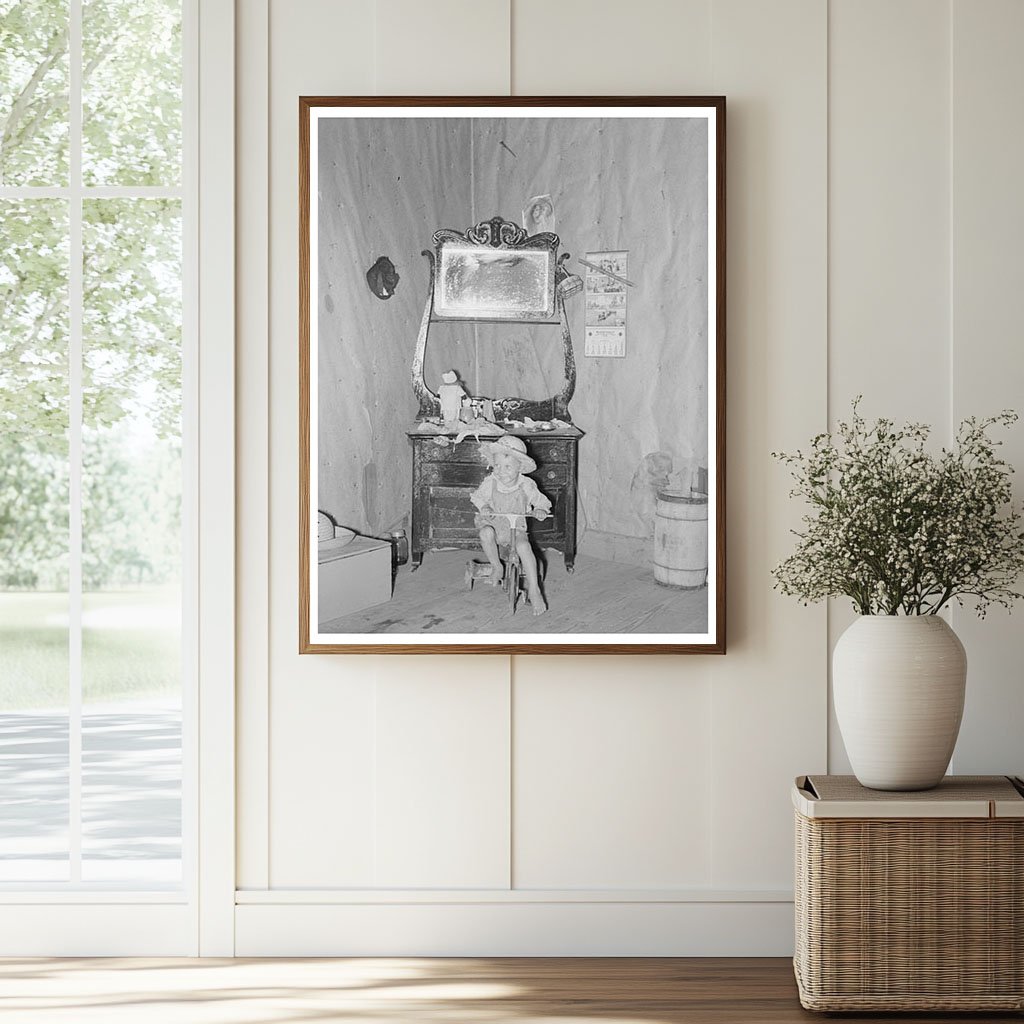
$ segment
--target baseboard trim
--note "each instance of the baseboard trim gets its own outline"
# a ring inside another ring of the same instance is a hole
[[[422,904],[445,905],[449,904],[568,903],[640,903],[644,904],[685,903],[792,903],[793,896],[790,890],[723,890],[701,889],[635,890],[602,889],[598,890],[532,889],[396,889],[283,889],[237,890],[235,902],[239,905],[309,905]]]
[[[237,956],[506,956],[529,957],[570,956],[792,956],[793,946],[793,903],[780,900],[716,902],[648,901],[527,902],[490,899],[478,902],[326,903],[271,903],[243,902],[236,906],[235,932]]]

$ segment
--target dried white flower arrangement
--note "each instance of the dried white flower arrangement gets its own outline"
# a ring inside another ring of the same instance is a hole
[[[833,596],[850,596],[858,613],[866,615],[934,615],[950,601],[971,598],[981,618],[992,604],[1008,607],[1023,595],[1015,589],[1024,566],[1024,519],[1011,500],[1011,467],[995,454],[1000,443],[987,435],[992,426],[1010,427],[1019,417],[1010,410],[984,419],[968,418],[961,423],[952,449],[933,455],[925,449],[931,428],[914,422],[898,428],[888,419],[880,419],[871,427],[858,413],[859,398],[854,401],[851,422],[839,424],[837,432],[817,435],[808,452],[771,453],[789,467],[796,484],[791,495],[805,498],[812,508],[804,517],[795,552],[773,569],[776,589],[809,603]]]

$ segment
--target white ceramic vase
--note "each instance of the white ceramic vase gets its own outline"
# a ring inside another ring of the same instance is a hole
[[[833,692],[836,714],[853,770],[862,786],[882,790],[921,790],[935,787],[944,776],[954,749],[963,713],[967,662],[963,645],[945,620],[933,615],[911,616],[864,615],[859,617],[840,638],[833,653]]]

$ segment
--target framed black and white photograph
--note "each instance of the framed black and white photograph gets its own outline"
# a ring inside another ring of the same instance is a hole
[[[725,100],[714,98],[303,97],[300,101],[300,651],[304,653],[725,653],[725,366]]]

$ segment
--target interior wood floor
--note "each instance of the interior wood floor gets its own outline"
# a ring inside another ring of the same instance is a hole
[[[546,553],[548,566],[543,586],[549,611],[536,617],[528,603],[521,599],[514,615],[510,614],[505,591],[478,581],[470,592],[464,585],[465,563],[472,558],[484,560],[483,552],[461,551],[427,552],[420,569],[400,568],[391,601],[324,624],[321,632],[357,633],[376,632],[409,633],[693,633],[706,631],[708,590],[677,590],[656,585],[651,569],[577,555],[574,574],[566,573],[561,555],[553,551]]]
[[[381,959],[12,959],[0,960],[0,1019],[5,1024],[319,1024],[338,1021],[353,1024],[434,1024],[734,1024],[741,1022],[787,1024],[827,1019],[828,1015],[806,1012],[799,1006],[790,960],[737,958]],[[927,1024],[949,1021],[984,1021],[990,1024],[1020,1024],[1024,1016],[1011,1014],[837,1014],[855,1022],[898,1021]]]

